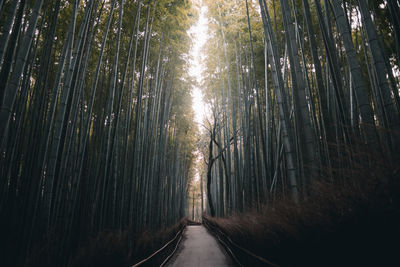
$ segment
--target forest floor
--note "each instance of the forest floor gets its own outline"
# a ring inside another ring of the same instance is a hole
[[[341,181],[333,183],[325,182],[311,184],[310,196],[297,204],[288,199],[277,201],[275,205],[266,205],[252,212],[247,212],[224,218],[213,218],[205,215],[203,220],[229,237],[233,242],[259,256],[281,266],[399,266],[398,251],[398,241],[400,237],[400,170],[399,165],[391,166],[378,165],[373,168],[365,168],[353,169],[348,175],[360,172],[350,177],[343,176]],[[238,259],[246,266],[256,266],[246,264],[246,258]]]
[[[184,218],[174,225],[160,230],[156,232],[150,229],[142,231],[138,234],[128,232],[108,231],[101,232],[95,237],[87,242],[79,248],[71,263],[67,266],[80,267],[85,267],[94,266],[98,267],[107,266],[120,267],[130,266],[143,260],[151,255],[163,245],[175,237],[175,236],[187,223],[187,219]],[[174,245],[167,248],[149,261],[147,266],[159,266],[172,251],[174,248]],[[28,266],[55,266],[47,264],[32,264]]]
[[[188,226],[185,231],[183,239],[176,253],[170,262],[168,266],[173,267],[180,267],[184,266],[186,267],[209,266],[235,266],[233,262],[216,240],[206,229],[203,225],[199,225],[197,226]]]

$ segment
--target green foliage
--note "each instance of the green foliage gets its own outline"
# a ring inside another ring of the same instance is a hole
[[[188,53],[192,44],[187,32],[198,16],[190,1],[182,0],[141,1],[119,0],[69,1],[61,0],[59,13],[55,14],[56,1],[44,1],[38,22],[33,34],[28,58],[17,89],[15,104],[11,107],[13,116],[9,128],[0,127],[6,133],[0,154],[1,192],[6,194],[0,205],[0,216],[11,219],[4,222],[4,238],[0,245],[9,244],[6,266],[21,263],[24,259],[15,256],[31,254],[38,247],[50,245],[42,236],[50,236],[49,232],[57,232],[58,241],[45,257],[49,260],[68,262],[68,258],[73,254],[73,247],[107,229],[120,232],[129,231],[137,234],[145,228],[156,230],[174,224],[185,215],[186,190],[193,173],[196,133],[190,91],[194,83],[188,75]],[[26,1],[21,28],[14,30],[14,35],[25,32],[36,1]],[[0,13],[0,31],[8,19],[14,19],[9,13],[12,0],[7,1]],[[17,41],[15,54],[11,48],[5,51],[15,65],[21,63],[15,57],[21,49],[21,39]],[[136,234],[128,241],[110,238],[111,246],[116,245],[116,250],[121,250],[120,245],[135,242]],[[76,19],[73,37],[68,33],[75,14]],[[139,2],[141,6],[139,23],[135,25]],[[0,62],[0,72],[7,75],[4,62]],[[54,35],[51,34],[54,18],[58,18]],[[54,169],[54,178],[50,179],[49,168]],[[99,250],[107,254],[107,248],[100,246]],[[44,63],[48,58],[50,62],[48,69]],[[15,206],[19,206],[18,213],[13,211]],[[119,27],[122,10],[122,28]],[[67,51],[77,51],[73,56]],[[66,62],[61,69],[62,58]],[[102,49],[104,35],[105,39],[103,54]],[[74,12],[75,2],[79,8]],[[82,39],[77,38],[82,30]],[[1,30],[1,37],[7,36]]]

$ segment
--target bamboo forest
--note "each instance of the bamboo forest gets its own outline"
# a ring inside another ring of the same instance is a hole
[[[400,234],[400,0],[0,0],[0,266],[397,266]]]

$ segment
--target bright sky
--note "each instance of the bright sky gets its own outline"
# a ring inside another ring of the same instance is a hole
[[[196,24],[189,29],[188,33],[190,34],[193,44],[190,54],[191,58],[190,63],[189,74],[194,77],[200,85],[202,81],[202,72],[204,67],[202,64],[204,56],[201,53],[201,49],[203,45],[204,45],[208,38],[207,30],[208,28],[208,21],[206,17],[207,7],[203,6],[201,0],[199,2],[200,6],[199,19]],[[206,113],[205,108],[205,103],[203,102],[201,89],[195,86],[192,91],[193,107],[195,114],[195,120],[198,125],[202,123]]]
[[[198,85],[201,85],[203,77],[202,74],[204,67],[202,63],[204,58],[201,51],[204,44],[205,44],[209,37],[207,33],[208,27],[208,21],[206,17],[207,8],[202,4],[202,0],[193,0],[194,4],[198,4],[199,8],[199,18],[196,24],[191,27],[188,32],[191,37],[193,45],[190,54],[190,63],[189,74],[196,79]],[[203,96],[200,88],[195,86],[192,90],[191,94],[192,96],[193,109],[195,114],[195,121],[197,124],[199,131],[201,128],[200,124],[202,124],[207,112],[205,103],[203,101]],[[199,181],[200,177],[199,170],[197,166],[194,181]],[[197,165],[201,159],[199,158],[201,157],[199,153],[197,153]]]

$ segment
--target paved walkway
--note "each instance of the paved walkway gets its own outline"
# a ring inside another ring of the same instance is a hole
[[[208,232],[204,226],[188,226],[184,232],[184,236],[177,251],[167,266],[180,267],[198,267],[202,266],[212,267],[235,266],[233,262],[215,238]]]

